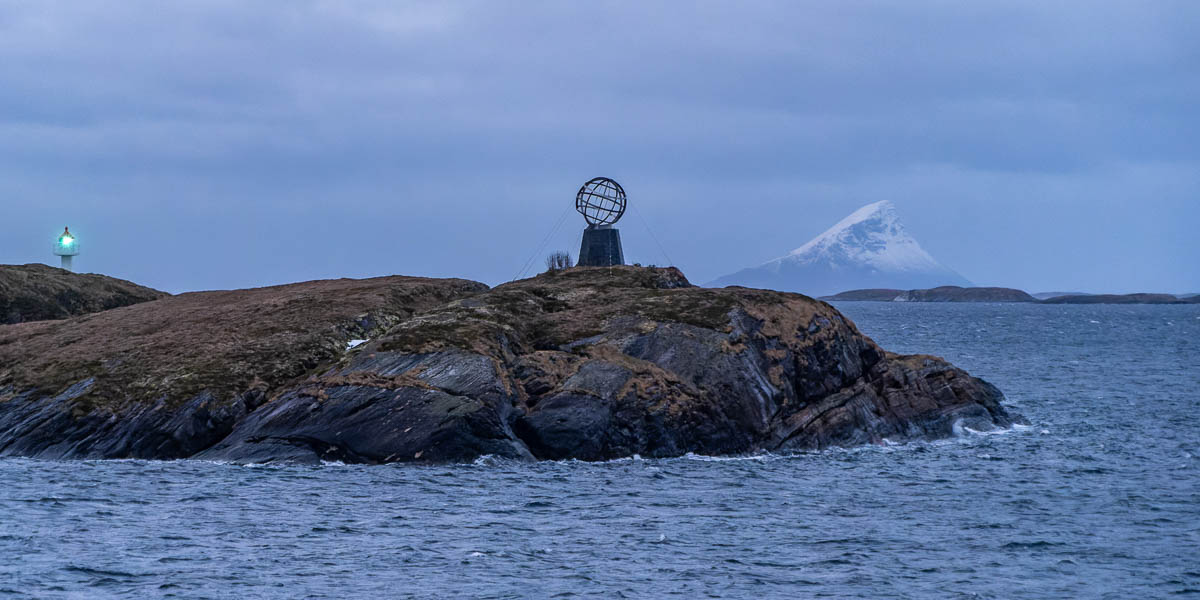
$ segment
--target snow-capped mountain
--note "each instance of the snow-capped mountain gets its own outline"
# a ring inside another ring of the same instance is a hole
[[[951,285],[969,287],[974,285],[956,272],[942,265],[926,252],[906,231],[890,201],[881,201],[862,207],[820,235],[786,255],[756,267],[748,268],[720,278],[708,285],[714,287],[733,285],[799,292],[814,296],[828,295],[853,289],[876,288],[912,289]]]

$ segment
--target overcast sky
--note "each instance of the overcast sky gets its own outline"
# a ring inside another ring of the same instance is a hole
[[[629,262],[677,264],[696,283],[775,258],[807,241],[861,205],[890,198],[913,234],[933,256],[977,283],[1044,290],[1200,292],[1200,1],[1038,1],[623,2],[353,2],[345,1],[67,2],[0,0],[0,263],[51,262],[50,242],[68,223],[84,245],[75,265],[170,291],[253,286],[317,278],[403,274],[464,277],[494,284],[514,278],[532,254],[539,268],[549,250],[577,251],[583,220],[571,209],[577,188],[592,176],[609,175],[624,184],[632,206],[620,224]]]

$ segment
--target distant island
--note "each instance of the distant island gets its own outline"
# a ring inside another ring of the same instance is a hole
[[[971,287],[944,286],[935,288],[910,290],[888,289],[864,289],[847,291],[831,296],[820,297],[823,300],[850,301],[915,302],[1037,302],[1038,300],[1026,292],[1017,289],[994,287]]]
[[[1092,295],[1086,292],[1074,291],[1075,292],[1057,291],[1051,291],[1049,292],[1036,292],[1031,294],[1035,299],[1043,300],[1056,297],[1069,296],[1081,296]]]
[[[1095,294],[1062,296],[1049,298],[1040,302],[1048,304],[1195,304],[1200,303],[1200,298],[1194,297],[1180,297],[1169,294],[1155,293],[1136,293],[1123,295],[1107,294]]]
[[[986,302],[1064,304],[1200,304],[1200,295],[1179,296],[1168,294],[1140,293],[1119,295],[1113,294],[1092,294],[1074,293],[1052,296],[1044,293],[1033,295],[1018,289],[998,287],[975,287],[941,286],[936,288],[907,290],[891,289],[866,289],[852,290],[829,296],[823,296],[818,299],[826,301],[926,302]]]

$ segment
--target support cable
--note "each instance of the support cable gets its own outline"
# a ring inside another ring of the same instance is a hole
[[[572,208],[571,206],[567,206],[562,213],[553,227],[523,265],[521,269],[511,281],[515,281],[523,276],[526,272],[535,262],[537,257],[549,241],[557,232],[561,227]]]
[[[635,212],[643,223],[647,231],[655,242],[663,256],[667,259],[667,266],[676,266],[665,249],[665,248],[654,233],[649,224],[635,204],[633,206]]]

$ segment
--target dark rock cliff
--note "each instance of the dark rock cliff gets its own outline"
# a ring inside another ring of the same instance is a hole
[[[899,356],[883,351],[829,305],[800,295],[740,288],[694,288],[676,269],[621,267],[567,270],[493,288],[457,280],[383,279],[310,283],[259,290],[187,295],[57,323],[0,326],[0,454],[58,457],[187,457],[239,461],[464,461],[486,454],[523,459],[605,459],[632,455],[663,456],[797,450],[949,436],[957,423],[980,430],[1011,425],[998,389],[932,356]],[[346,351],[347,340],[370,337],[370,342]]]
[[[0,265],[0,324],[8,324],[65,318],[112,309],[162,298],[168,294],[122,280],[95,274],[79,274],[41,264]]]

